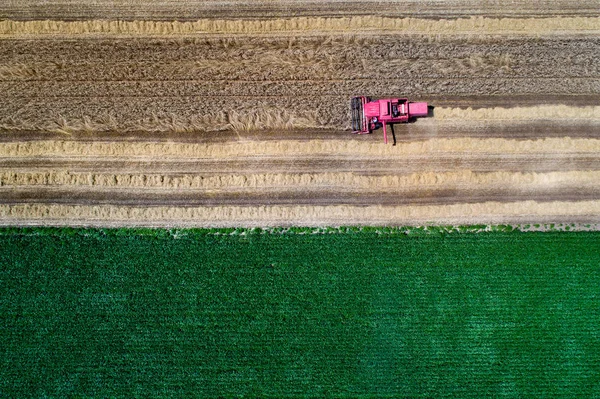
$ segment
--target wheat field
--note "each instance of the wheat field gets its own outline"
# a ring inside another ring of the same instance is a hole
[[[55,1],[38,3],[36,11],[26,12],[15,4],[0,5],[0,88],[6,101],[0,102],[0,200],[2,224],[223,226],[266,225],[321,225],[447,223],[596,222],[600,216],[597,210],[600,142],[597,136],[600,119],[599,19],[592,4],[546,4],[546,8],[521,4],[512,8],[474,5],[470,0],[454,0],[444,6],[433,2],[391,2],[370,15],[360,14],[358,2],[269,4],[253,1],[235,11],[229,5],[210,2],[182,3],[176,8],[160,3],[146,4],[154,18],[140,12],[139,4],[90,2],[67,8]],[[394,145],[383,145],[380,130],[369,136],[351,135],[349,101],[354,95],[404,96],[433,105],[430,116],[394,129]]]

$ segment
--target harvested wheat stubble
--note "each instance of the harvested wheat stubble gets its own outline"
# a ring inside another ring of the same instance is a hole
[[[288,173],[264,173],[241,175],[217,175],[119,174],[87,173],[63,171],[35,172],[24,172],[0,171],[0,186],[10,188],[27,186],[59,186],[63,188],[70,186],[85,187],[99,189],[130,189],[195,190],[251,190],[258,189],[281,190],[290,192],[311,189],[381,192],[401,192],[418,189],[465,189],[476,188],[480,190],[494,189],[532,190],[550,188],[567,190],[600,187],[600,171],[579,171],[536,173],[518,173],[504,171],[476,173],[466,169],[444,173],[428,172],[379,176],[370,176],[351,173],[306,173],[302,174]]]
[[[367,206],[363,207],[343,206],[265,206],[253,207],[231,206],[203,207],[136,207],[103,205],[93,206],[81,206],[34,204],[0,205],[0,224],[5,225],[15,224],[50,225],[77,224],[131,225],[182,226],[189,225],[223,227],[245,225],[281,226],[286,225],[313,225],[317,226],[347,224],[380,225],[413,225],[421,223],[439,224],[450,223],[486,224],[503,223],[537,222],[548,219],[569,221],[576,217],[583,217],[591,223],[600,221],[600,200],[570,202],[543,202],[527,201],[508,203],[493,202],[466,204],[412,206]]]
[[[494,18],[476,17],[447,20],[441,20],[410,18],[391,18],[375,16],[354,16],[338,18],[307,17],[261,20],[225,20],[201,19],[193,22],[129,21],[108,21],[104,20],[82,21],[16,21],[6,20],[0,21],[0,36],[15,37],[34,35],[84,35],[107,36],[132,35],[149,36],[174,36],[208,34],[263,34],[294,35],[298,33],[309,34],[313,32],[358,32],[362,34],[374,33],[431,34],[524,34],[532,35],[553,34],[562,31],[588,33],[600,31],[600,17],[528,18]]]

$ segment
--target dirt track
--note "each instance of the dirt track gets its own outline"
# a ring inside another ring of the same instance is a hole
[[[541,34],[503,32],[492,18],[485,34],[442,30],[433,35],[403,31],[371,33],[309,30],[289,36],[285,31],[271,34],[204,34],[144,37],[107,34],[55,35],[46,33],[6,34],[0,41],[0,90],[6,99],[0,103],[0,223],[189,225],[362,224],[569,222],[600,222],[600,106],[600,40],[596,32],[571,30],[545,31]],[[430,118],[394,128],[397,146],[384,146],[380,132],[367,136],[353,136],[349,131],[349,98],[360,93],[378,97],[401,95],[435,105]],[[112,14],[100,3],[70,10],[49,4],[57,18],[82,20]],[[301,15],[359,15],[359,2],[340,2],[338,7],[304,3]],[[462,15],[469,2],[463,1],[438,12],[439,3],[425,12],[412,1],[413,16]],[[42,6],[37,17],[20,11],[16,7],[0,6],[0,15],[16,20],[36,20],[51,10]],[[595,17],[584,1],[578,10],[563,8],[564,16]],[[531,17],[552,17],[523,6],[512,14]],[[250,18],[262,8],[259,3],[245,11],[240,8],[235,16]],[[506,16],[509,12],[494,8],[472,12],[479,15]],[[286,16],[275,6],[264,14]],[[399,12],[398,3],[388,6]]]

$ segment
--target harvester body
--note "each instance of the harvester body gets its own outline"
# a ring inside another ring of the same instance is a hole
[[[362,134],[367,134],[371,133],[379,127],[383,127],[384,140],[387,145],[387,132],[386,125],[389,124],[410,122],[413,118],[428,116],[428,105],[424,102],[410,102],[405,98],[394,98],[374,100],[364,96],[354,97],[351,102],[352,120],[352,127],[353,133]]]

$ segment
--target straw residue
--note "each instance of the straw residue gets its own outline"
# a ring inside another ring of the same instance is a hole
[[[525,154],[552,153],[556,154],[573,153],[600,153],[600,139],[562,137],[564,138],[546,138],[534,140],[518,140],[499,138],[482,139],[478,138],[435,139],[416,142],[399,142],[397,146],[390,146],[379,142],[350,140],[345,141],[333,140],[320,140],[302,141],[296,140],[274,141],[250,141],[228,142],[219,144],[159,142],[89,142],[54,140],[0,143],[0,157],[71,157],[75,156],[112,157],[183,158],[204,158],[219,159],[262,156],[277,157],[345,156],[350,157],[400,157],[408,155],[425,155],[455,153],[480,154]]]
[[[477,17],[454,19],[444,19],[394,18],[375,16],[354,16],[340,18],[306,17],[260,20],[230,20],[202,19],[192,22],[164,21],[111,21],[107,20],[65,21],[48,20],[42,21],[22,21],[6,20],[0,21],[0,35],[4,37],[38,35],[77,35],[112,36],[117,35],[168,36],[210,34],[261,34],[293,32],[298,33],[330,32],[353,33],[383,32],[390,33],[451,34],[471,33],[492,34],[522,33],[532,35],[565,31],[574,32],[598,32],[600,27],[600,17],[521,18],[495,18]]]
[[[477,121],[512,120],[576,120],[583,119],[587,120],[600,121],[600,106],[594,106],[576,107],[558,104],[560,105],[542,105],[531,107],[522,107],[504,108],[500,107],[490,108],[449,108],[439,107],[435,108],[435,120],[473,120]]]
[[[535,190],[549,187],[567,189],[600,188],[600,171],[573,171],[538,173],[528,173],[501,171],[479,173],[468,170],[460,170],[441,173],[427,172],[381,176],[373,176],[350,173],[269,173],[226,175],[173,174],[111,173],[92,173],[61,171],[31,172],[22,172],[6,171],[0,172],[0,186],[5,187],[42,186],[81,187],[91,189],[115,189],[208,190],[258,190],[301,191],[309,189],[333,189],[342,191],[399,192],[415,190],[457,188],[466,189],[495,189],[502,188]]]
[[[506,222],[513,220],[538,220],[549,217],[557,218],[583,216],[597,218],[600,213],[600,200],[567,202],[560,201],[548,202],[525,201],[505,203],[491,202],[468,204],[409,206],[368,206],[364,207],[348,206],[265,206],[255,207],[233,206],[201,207],[138,207],[105,205],[91,206],[82,205],[34,204],[0,205],[0,224],[20,223],[50,225],[57,224],[144,225],[182,225],[215,226],[261,225],[265,226],[288,225],[382,224],[407,224],[427,222],[435,224],[451,222],[484,223]]]

